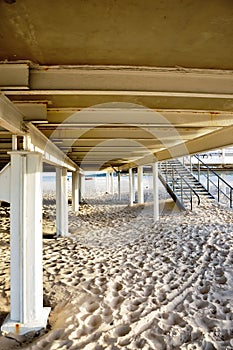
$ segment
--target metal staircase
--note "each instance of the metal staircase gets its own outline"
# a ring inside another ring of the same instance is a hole
[[[173,160],[164,161],[159,163],[159,178],[162,183],[178,206],[182,209],[191,209],[192,211],[194,205],[199,205],[202,198],[207,198],[213,201],[214,196],[203,186],[187,167],[183,164],[177,159],[171,159]]]

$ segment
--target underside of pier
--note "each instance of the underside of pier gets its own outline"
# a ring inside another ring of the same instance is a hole
[[[47,170],[57,169],[57,233],[66,236],[67,227],[66,172],[73,171],[74,211],[78,210],[79,175],[91,170],[120,171],[129,171],[131,191],[133,186],[132,168],[138,167],[138,179],[142,177],[144,165],[152,165],[154,177],[154,197],[157,201],[157,185],[158,161],[233,145],[233,47],[232,43],[233,27],[233,4],[231,0],[150,1],[127,0],[59,1],[13,0],[0,0],[0,165],[1,199],[11,202],[11,277],[11,315],[3,331],[17,331],[19,326],[23,333],[44,326],[48,312],[42,306],[41,223],[42,217],[40,175],[43,163]],[[155,202],[155,218],[158,218],[158,206]]]

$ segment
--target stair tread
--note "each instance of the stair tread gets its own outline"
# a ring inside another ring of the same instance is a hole
[[[214,196],[210,193],[192,172],[192,169],[189,169],[189,165],[184,165],[178,160],[171,160],[163,163],[160,163],[159,168],[159,173],[163,180],[162,181],[169,186],[171,191],[174,193],[175,197],[179,199],[180,202],[186,203],[190,202],[190,198],[188,198],[191,190],[195,191],[198,196],[203,197],[203,196],[208,199],[215,200]],[[174,176],[174,183],[172,180],[172,176]],[[183,193],[183,197],[181,200],[181,193]],[[182,191],[181,188],[181,178],[182,180]],[[173,188],[173,182],[175,186],[174,191]],[[195,198],[195,194],[193,192],[193,198]]]

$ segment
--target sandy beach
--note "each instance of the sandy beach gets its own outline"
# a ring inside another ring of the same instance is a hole
[[[233,348],[233,212],[212,202],[202,202],[201,206],[191,211],[179,212],[166,197],[161,199],[160,209],[161,215],[159,222],[153,223],[151,201],[143,205],[128,206],[126,193],[120,202],[113,196],[106,194],[93,198],[89,197],[86,203],[82,204],[78,217],[70,208],[69,217],[69,237],[54,238],[55,226],[55,199],[51,193],[44,197],[44,237],[43,241],[44,287],[44,305],[52,308],[47,329],[36,333],[32,332],[24,336],[0,336],[0,349],[64,350],[86,349],[84,350],[149,349],[163,350],[176,349],[229,350]],[[1,207],[0,252],[0,323],[9,311],[10,296],[9,273],[10,256],[9,245],[9,208]]]

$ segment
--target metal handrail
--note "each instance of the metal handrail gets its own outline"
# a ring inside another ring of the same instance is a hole
[[[233,195],[232,197],[233,191],[233,187],[227,182],[218,174],[213,170],[206,164],[196,155],[193,156],[198,160],[198,164],[197,168],[198,172],[198,179],[200,182],[200,162],[207,170],[207,176],[206,174],[202,174],[206,177],[207,181],[207,191],[211,193],[210,190],[210,183],[217,188],[217,199],[219,203],[220,201],[220,194],[221,194],[229,200],[230,204],[230,208],[232,208],[233,200]],[[220,185],[220,181],[226,185],[229,189],[229,196],[224,192],[221,190]],[[217,186],[210,178],[210,173],[216,176],[218,180],[217,181]],[[195,167],[195,164],[193,164],[193,167]],[[211,194],[212,195],[215,197],[214,194]]]
[[[200,197],[198,194],[190,185],[185,179],[184,176],[182,176],[174,165],[170,164],[172,169],[170,179],[169,178],[167,168],[167,162],[163,162],[165,163],[166,172],[165,170],[165,175],[166,183],[168,183],[170,181],[172,185],[172,189],[175,194],[177,194],[177,198],[178,197],[181,197],[181,200],[184,204],[184,195],[188,198],[190,202],[191,210],[193,209],[193,196],[194,194],[197,198],[197,202],[199,206],[200,204]],[[188,196],[187,192],[185,192],[183,187],[183,183],[185,183],[189,189],[190,196]],[[176,191],[175,185],[177,184],[178,186],[179,189],[180,187],[181,192],[180,196],[179,195]],[[177,174],[175,179],[175,173]],[[177,180],[177,176],[178,174],[178,178]],[[180,180],[180,184],[179,182],[178,180]]]
[[[185,180],[184,176],[181,175],[175,166],[172,166],[173,171],[172,174],[174,178],[174,169],[175,171],[181,180],[180,184],[181,194],[181,198],[183,203],[184,201],[184,195],[190,200],[191,210],[193,209],[193,193],[197,198],[197,205],[200,205],[200,197],[197,192],[193,189],[187,181],[188,180]],[[189,189],[190,191],[190,196],[187,195],[187,192],[184,192],[183,189],[183,183],[185,183]],[[179,184],[177,180],[175,181],[173,179],[173,183],[177,182],[178,186]],[[176,194],[175,189],[175,188],[173,188],[173,190]]]

